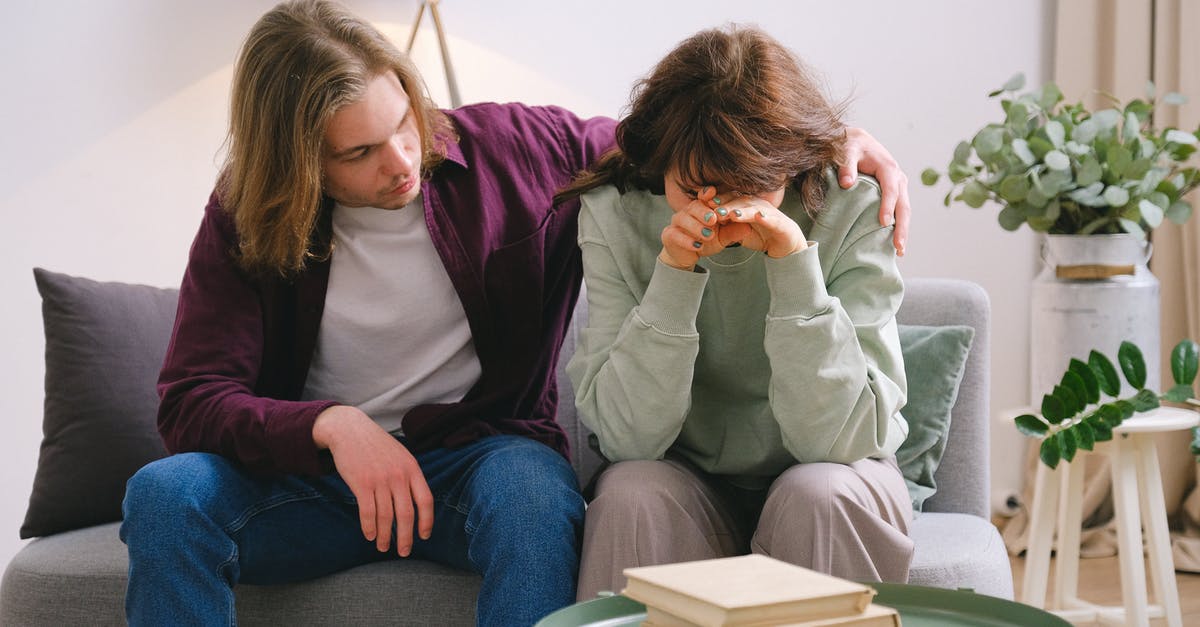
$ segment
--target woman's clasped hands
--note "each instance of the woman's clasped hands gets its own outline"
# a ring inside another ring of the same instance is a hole
[[[748,195],[735,192],[722,193],[719,197],[714,186],[705,186],[693,196],[672,193],[668,182],[668,201],[675,211],[671,221],[662,232],[663,249],[658,258],[665,264],[683,270],[692,270],[700,258],[717,254],[729,246],[736,245],[763,252],[773,258],[785,257],[807,247],[807,240],[800,226],[792,219],[778,209],[784,193],[784,189],[757,195]]]

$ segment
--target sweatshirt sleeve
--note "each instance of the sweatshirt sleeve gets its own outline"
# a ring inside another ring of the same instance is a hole
[[[828,207],[826,211],[851,212],[858,218],[834,256],[827,279],[823,277],[820,246],[837,243],[815,244],[789,257],[764,260],[771,299],[764,340],[772,374],[768,392],[770,405],[780,427],[785,447],[799,462],[830,461],[846,463],[893,453],[903,440],[905,426],[897,413],[905,402],[906,382],[894,315],[902,299],[903,289],[891,242],[891,228],[876,225],[878,194],[859,191],[845,196],[846,202]]]
[[[566,368],[576,392],[576,407],[581,420],[597,435],[603,455],[614,461],[661,458],[677,438],[690,407],[694,365],[700,344],[695,320],[708,275],[703,272],[683,271],[657,262],[643,296],[639,300],[623,274],[586,203],[580,215],[579,240],[581,245],[588,302],[588,322],[580,337],[579,345]]]
[[[181,287],[175,325],[158,383],[159,400],[158,427],[167,449],[173,453],[193,451],[217,453],[236,460],[255,470],[314,475],[329,471],[312,438],[312,426],[320,412],[336,403],[329,401],[286,401],[259,396],[254,390],[262,365],[264,345],[261,292],[236,266],[231,252],[237,244],[233,223],[213,196],[192,247]]]

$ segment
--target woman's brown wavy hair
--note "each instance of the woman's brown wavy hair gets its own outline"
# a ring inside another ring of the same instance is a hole
[[[302,271],[308,259],[327,257],[329,242],[320,242],[314,237],[323,203],[322,184],[322,160],[327,125],[338,108],[361,99],[370,80],[384,72],[395,72],[408,96],[421,133],[424,173],[444,160],[446,143],[455,140],[447,117],[433,105],[418,72],[409,59],[375,28],[333,3],[320,0],[300,0],[278,4],[254,25],[243,46],[234,71],[227,150],[218,189],[223,206],[233,215],[239,237],[237,255],[239,265],[250,274],[288,277]]]
[[[782,44],[758,28],[732,25],[724,29],[707,29],[683,41],[654,67],[651,73],[634,86],[628,114],[617,126],[617,145],[555,196],[559,201],[611,183],[623,191],[633,187],[663,194],[664,174],[675,166],[685,185],[719,184],[751,195],[777,189],[790,181],[801,192],[807,210],[814,215],[824,203],[824,171],[840,160],[845,134],[840,107],[829,104],[808,68]]]

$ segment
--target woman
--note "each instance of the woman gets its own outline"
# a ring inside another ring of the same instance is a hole
[[[754,27],[703,31],[680,44],[635,88],[629,114],[618,126],[618,145],[559,195],[582,197],[579,236],[588,291],[589,323],[568,369],[580,417],[597,435],[602,453],[614,463],[600,475],[586,521],[578,598],[622,588],[627,567],[757,552],[846,578],[905,581],[911,556],[911,502],[893,454],[908,432],[899,410],[905,400],[906,386],[894,315],[903,293],[890,228],[878,225],[879,187],[865,178],[846,191],[837,186],[834,166],[842,149],[846,128],[801,63],[781,44]]]

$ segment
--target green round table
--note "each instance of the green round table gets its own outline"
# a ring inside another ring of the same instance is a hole
[[[1034,607],[965,590],[953,590],[911,585],[872,582],[868,584],[878,592],[872,602],[898,609],[904,627],[952,627],[971,626],[994,627],[1070,627],[1070,623],[1055,615]],[[620,595],[581,602],[553,613],[538,622],[535,627],[614,627],[639,624],[646,618],[645,605]]]

